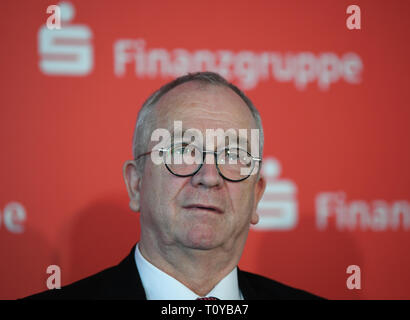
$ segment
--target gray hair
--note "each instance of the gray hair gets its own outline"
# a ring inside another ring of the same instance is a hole
[[[152,112],[155,106],[162,96],[177,86],[186,82],[195,81],[218,86],[224,86],[230,88],[240,96],[249,108],[259,130],[259,156],[262,158],[264,141],[264,136],[261,118],[259,112],[249,98],[236,86],[228,81],[218,74],[213,72],[198,72],[189,74],[179,77],[163,86],[152,94],[144,103],[138,114],[132,142],[132,151],[135,160],[140,154],[144,154],[154,127],[151,124],[150,128],[146,128],[148,123],[152,123],[155,119],[152,118]],[[141,175],[142,173],[145,161],[145,160],[137,162],[137,169]]]

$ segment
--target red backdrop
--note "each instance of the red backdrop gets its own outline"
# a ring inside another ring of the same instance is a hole
[[[260,227],[251,230],[240,267],[329,298],[353,299],[410,298],[410,173],[408,88],[410,3],[406,1],[244,1],[73,1],[69,4],[60,4],[62,23],[61,29],[47,29],[46,24],[52,13],[47,13],[48,1],[0,1],[1,48],[0,178],[0,298],[13,299],[46,289],[48,265],[60,265],[63,284],[67,284],[119,262],[139,238],[139,217],[128,208],[128,198],[122,178],[122,163],[131,157],[131,139],[138,109],[149,94],[167,81],[184,72],[207,69],[218,71],[245,90],[260,110],[265,128],[265,173],[269,178],[268,190],[260,209],[262,217]],[[350,289],[346,286],[348,265],[358,265],[361,271],[361,289]],[[346,22],[350,15],[345,11],[351,3],[360,6],[361,29],[348,29]]]

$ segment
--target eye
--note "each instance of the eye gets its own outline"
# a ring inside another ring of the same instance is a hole
[[[237,149],[235,149],[231,150],[233,149],[226,151],[228,152],[227,156],[229,160],[235,161],[238,160],[239,156],[239,151],[238,153]]]
[[[187,152],[186,151],[188,146],[188,144],[179,144],[181,145],[177,145],[172,148],[172,154],[177,155],[182,155]]]
[[[172,154],[175,155],[182,155],[184,152],[184,148],[182,147],[177,147],[172,149]]]
[[[226,150],[226,151],[225,155],[228,160],[234,163],[240,164],[241,166],[245,166],[249,167],[252,163],[252,159],[247,152],[241,149],[237,148],[233,148]]]
[[[239,153],[238,149],[234,148],[230,148],[232,149],[225,149],[224,152],[224,156],[223,158],[229,163],[236,163],[239,158]]]
[[[192,146],[185,146],[183,151],[184,155],[191,156],[191,157],[195,157],[195,151],[196,149]]]
[[[245,154],[241,155],[240,160],[241,164],[247,167],[250,167],[252,164],[252,159],[248,154],[244,153]]]
[[[197,147],[192,145],[193,144],[184,144],[176,146],[172,149],[172,153],[173,157],[181,157],[184,159],[197,159],[197,160],[201,158],[201,154]]]

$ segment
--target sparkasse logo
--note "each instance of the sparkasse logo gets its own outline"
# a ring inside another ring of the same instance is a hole
[[[93,51],[93,47],[91,43],[92,37],[91,29],[87,25],[70,24],[75,15],[75,10],[72,4],[68,2],[61,2],[58,6],[61,13],[61,28],[50,29],[45,23],[40,29],[38,33],[38,51],[40,56],[39,67],[44,74],[49,75],[82,76],[86,76],[92,71],[94,63]]]

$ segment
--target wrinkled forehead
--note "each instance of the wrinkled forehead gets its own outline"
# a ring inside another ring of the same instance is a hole
[[[156,128],[165,128],[172,131],[175,121],[181,121],[184,130],[193,128],[205,132],[206,129],[257,129],[256,123],[249,108],[239,95],[229,88],[224,86],[201,83],[196,81],[192,81],[180,85],[174,88],[164,95],[158,102],[155,108]]]

